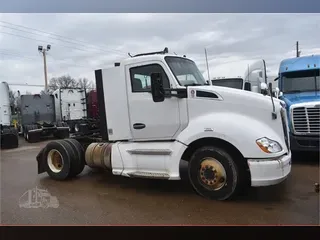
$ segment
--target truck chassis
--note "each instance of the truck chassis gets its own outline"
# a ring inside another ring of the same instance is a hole
[[[30,143],[34,143],[40,141],[42,138],[51,136],[52,135],[56,138],[62,139],[70,137],[69,136],[69,128],[65,123],[61,122],[56,124],[40,123],[28,125],[23,126],[23,135],[26,141]]]

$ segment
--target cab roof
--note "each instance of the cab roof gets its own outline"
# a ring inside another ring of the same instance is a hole
[[[279,69],[279,72],[289,72],[303,70],[315,69],[319,69],[320,67],[320,55],[308,55],[310,56],[305,56],[292,58],[286,59],[281,61]]]

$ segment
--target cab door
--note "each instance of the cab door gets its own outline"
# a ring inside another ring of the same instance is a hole
[[[154,102],[151,93],[151,73],[158,72],[162,73],[163,84],[164,88],[169,88],[172,86],[172,82],[170,83],[169,73],[162,62],[158,61],[148,63],[148,65],[136,64],[128,65],[126,68],[128,98],[130,122],[132,135],[135,140],[168,140],[173,139],[173,137],[180,127],[179,99],[175,97],[164,98],[166,99],[162,102]]]

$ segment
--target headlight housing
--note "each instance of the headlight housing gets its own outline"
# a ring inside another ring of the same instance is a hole
[[[266,137],[264,137],[256,140],[257,145],[261,148],[260,149],[266,153],[275,153],[283,151],[281,145],[277,142]]]

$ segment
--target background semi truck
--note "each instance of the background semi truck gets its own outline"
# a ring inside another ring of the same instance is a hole
[[[25,139],[29,142],[35,142],[40,141],[42,137],[53,136],[61,139],[69,137],[69,127],[64,122],[60,121],[56,121],[55,111],[54,104],[54,99],[53,95],[44,95],[37,94],[33,95],[20,95],[20,111],[19,116],[22,133]]]
[[[281,60],[279,68],[278,85],[279,91],[278,97],[285,102],[286,106],[290,132],[290,136],[291,148],[293,152],[307,151],[310,152],[319,152],[320,124],[320,75],[320,55],[314,55]]]
[[[90,91],[87,95],[86,89],[76,88],[60,88],[53,92],[55,103],[55,110],[56,120],[59,122],[65,122],[69,127],[71,133],[84,134],[89,134],[94,130],[98,129],[98,122],[97,117],[96,106],[97,102],[95,101],[94,92]],[[88,99],[92,105],[93,103],[93,107],[88,104]]]
[[[1,130],[0,133],[1,148],[14,148],[18,147],[19,143],[19,140],[18,131],[11,123],[11,113],[12,113],[10,104],[9,93],[9,87],[7,83],[5,82],[1,82],[0,85],[0,126]]]
[[[286,110],[281,106],[278,99],[242,90],[208,85],[194,62],[187,58],[169,54],[167,48],[163,51],[136,55],[123,61],[108,69],[100,69],[95,71],[101,127],[101,137],[81,139],[67,139],[48,143],[37,155],[38,173],[47,172],[54,180],[63,180],[74,177],[81,173],[86,165],[93,168],[100,168],[112,171],[113,174],[132,178],[136,177],[169,180],[180,180],[181,161],[188,161],[188,176],[193,187],[198,194],[211,199],[222,200],[230,199],[249,186],[257,187],[277,184],[285,179],[291,171],[291,154],[288,143],[288,129],[285,115]]]
[[[257,60],[245,60],[225,63],[217,65],[211,65],[208,70],[203,73],[203,77],[207,80],[210,75],[210,81],[209,81],[211,85],[227,87],[245,90],[259,93],[266,92],[269,84],[276,76],[273,78],[267,75],[267,70],[265,61],[262,59]],[[276,89],[274,87],[273,91]]]

